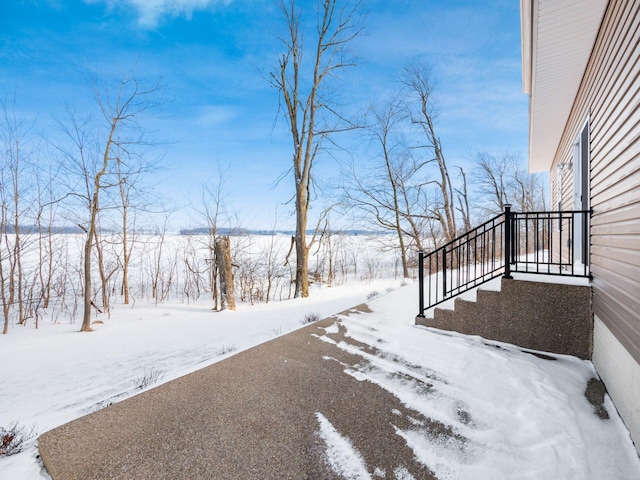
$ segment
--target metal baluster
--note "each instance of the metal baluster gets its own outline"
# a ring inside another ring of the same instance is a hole
[[[424,254],[421,249],[418,253],[418,260],[419,266],[418,264],[419,293],[419,312],[418,317],[424,317],[424,267],[423,263],[424,259]]]
[[[446,253],[446,248],[443,248],[443,297],[443,301],[446,297],[447,293],[447,274]]]
[[[511,279],[511,264],[510,266],[511,258],[511,220],[512,216],[511,211],[511,205],[506,203],[504,212],[505,220],[505,240],[504,244],[505,264],[505,271],[504,278]]]

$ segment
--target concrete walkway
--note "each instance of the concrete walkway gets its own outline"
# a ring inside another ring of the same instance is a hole
[[[336,319],[330,318],[248,350],[199,371],[167,383],[45,433],[39,439],[39,449],[44,463],[53,480],[158,479],[241,479],[340,479],[327,460],[327,446],[319,434],[318,412],[328,419],[339,433],[357,445],[366,465],[375,465],[391,479],[394,469],[401,465],[417,479],[436,478],[425,467],[418,463],[402,438],[395,434],[394,426],[406,429],[412,414],[392,394],[369,382],[359,381],[344,372],[345,366],[361,363],[363,359],[318,338]],[[338,333],[328,336],[337,341],[355,342]],[[368,311],[365,304],[350,313]]]

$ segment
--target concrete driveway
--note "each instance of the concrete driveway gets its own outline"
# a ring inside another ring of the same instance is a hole
[[[157,387],[47,432],[39,438],[39,449],[44,463],[53,480],[158,479],[262,479],[335,479],[345,477],[332,465],[326,440],[320,434],[320,418],[326,419],[340,435],[356,444],[365,465],[376,465],[369,478],[399,478],[397,472],[406,472],[406,478],[428,479],[436,477],[414,458],[414,454],[393,428],[408,429],[417,418],[439,435],[449,435],[447,428],[407,409],[395,396],[371,382],[360,381],[345,372],[345,366],[362,364],[364,358],[349,353],[326,339],[351,343],[355,348],[368,349],[347,337],[335,325],[337,318],[329,318],[241,353],[201,370]],[[364,313],[369,309],[362,305],[344,314]]]

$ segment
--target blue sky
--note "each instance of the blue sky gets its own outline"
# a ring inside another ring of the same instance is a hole
[[[290,167],[291,152],[284,120],[278,117],[278,94],[266,79],[281,48],[276,36],[283,24],[275,0],[0,0],[0,93],[4,99],[15,94],[18,116],[36,120],[39,129],[46,131],[53,118],[61,118],[67,105],[80,112],[96,107],[85,75],[90,71],[99,77],[132,72],[141,79],[162,80],[168,100],[161,117],[150,124],[156,138],[164,141],[164,170],[153,175],[155,185],[178,211],[173,218],[180,227],[199,223],[191,208],[198,203],[201,181],[216,177],[217,164],[229,165],[226,187],[228,209],[237,212],[241,225],[269,229],[278,210],[282,229],[294,226],[290,206],[285,205],[292,192],[290,177],[275,183]],[[467,165],[471,154],[480,151],[527,151],[527,99],[521,88],[519,2],[511,0],[466,1],[452,0],[364,0],[365,32],[351,45],[358,65],[344,73],[341,97],[352,114],[397,88],[396,76],[404,63],[418,59],[431,65],[439,106],[437,127],[449,165]],[[317,177],[328,186],[339,172],[334,159],[327,158],[318,164]],[[315,0],[299,1],[304,12],[314,13]],[[349,138],[335,138],[349,149]]]

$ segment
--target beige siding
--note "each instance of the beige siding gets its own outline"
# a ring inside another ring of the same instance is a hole
[[[593,210],[590,257],[594,291],[594,311],[632,356],[640,364],[640,1],[611,0],[608,7],[594,48],[554,161],[551,173],[552,179],[553,204],[557,206],[556,165],[572,163],[574,141],[586,120],[590,119],[590,203]],[[562,183],[562,203],[564,209],[573,209],[573,171],[566,171]]]

